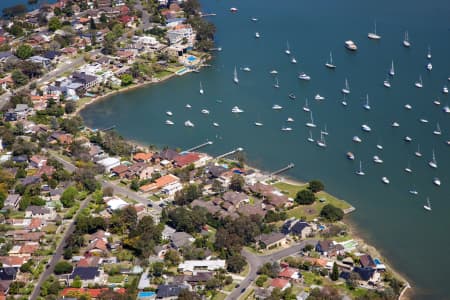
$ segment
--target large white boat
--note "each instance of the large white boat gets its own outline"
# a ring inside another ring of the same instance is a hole
[[[405,31],[403,43],[404,47],[405,47],[409,48],[411,45],[410,41],[409,40],[409,35],[408,31]]]
[[[263,125],[263,123],[259,122],[254,122],[254,125],[258,127],[264,126]]]
[[[395,127],[400,127],[400,124],[398,122],[394,121],[391,125],[391,126],[397,128]]]
[[[297,64],[297,61],[295,57],[292,57],[291,60],[292,65],[293,64]]]
[[[330,69],[334,69],[336,68],[336,64],[335,66],[333,62],[332,52],[330,50],[329,61],[325,63],[325,66]]]
[[[377,28],[376,24],[377,25],[375,21],[374,26],[374,32],[372,33],[368,33],[368,38],[371,39],[376,40],[380,40],[381,38],[381,36],[377,34]]]
[[[315,96],[315,100],[320,100],[318,101],[323,100],[326,98],[320,95],[321,94],[316,94]]]
[[[194,124],[189,120],[188,120],[184,122],[184,126],[187,127],[194,127]]]
[[[276,70],[271,70],[270,73],[272,75],[277,75],[278,73],[278,71]]]
[[[440,186],[441,184],[441,180],[437,177],[436,176],[433,180],[433,182],[436,186]]]
[[[310,111],[310,122],[308,122],[305,124],[307,127],[314,128],[318,126],[314,123],[314,121],[312,111]]]
[[[391,88],[391,84],[389,80],[389,78],[386,78],[383,83],[383,85],[387,88]]]
[[[243,67],[242,70],[246,72],[250,72],[251,70],[251,68],[249,67]]]
[[[383,178],[381,179],[384,184],[389,184],[390,182],[388,178],[384,176],[385,177],[381,177]]]
[[[436,126],[436,128],[433,132],[433,134],[437,135],[441,135],[442,133],[439,123],[437,123]]]
[[[427,62],[426,69],[429,71],[431,71],[433,67],[431,62],[429,62],[428,64]]]
[[[189,104],[186,104],[185,107],[189,109],[193,107]]]
[[[207,115],[211,112],[210,111],[206,109],[202,109],[201,112],[203,114]]]
[[[299,79],[307,81],[311,80],[311,77],[305,73],[303,72],[299,74],[298,77]]]
[[[174,114],[170,111],[166,111],[166,115],[171,116]]]
[[[237,106],[234,106],[232,109],[232,113],[236,113],[237,114],[245,112]]]
[[[362,142],[362,139],[360,137],[356,136],[355,135],[352,139],[353,142],[360,143]]]
[[[371,128],[366,124],[363,124],[361,127],[363,131],[367,132],[371,132]]]
[[[283,107],[277,104],[274,104],[272,107],[273,110],[281,110]]]
[[[432,154],[432,160],[428,163],[431,168],[435,168],[436,169],[438,167],[437,162],[435,157],[435,153],[433,149]]]
[[[167,125],[174,125],[174,122],[170,120],[166,120],[165,123]]]
[[[345,85],[343,89],[340,91],[344,94],[350,94],[350,90],[348,80],[349,79],[345,78]]]
[[[345,46],[348,50],[355,51],[357,50],[357,47],[355,43],[351,40],[347,40],[346,42],[345,40]]]
[[[447,94],[449,93],[449,90],[447,86],[444,86],[442,90],[442,93]]]
[[[260,38],[261,36],[259,32],[256,32],[255,34],[255,38]]]
[[[378,164],[382,164],[383,162],[383,161],[379,156],[375,155],[374,157],[373,155],[373,161]]]

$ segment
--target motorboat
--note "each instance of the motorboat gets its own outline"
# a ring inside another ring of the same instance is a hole
[[[428,123],[429,121],[427,119],[421,118],[418,120],[422,123]]]
[[[204,90],[202,84],[202,82],[200,82],[200,87],[199,92],[202,96],[204,94]]]
[[[189,120],[188,120],[184,122],[184,126],[187,127],[194,127],[194,124]]]
[[[388,178],[386,177],[382,177],[382,179],[381,179],[384,184],[389,184],[390,182]]]
[[[400,127],[400,124],[399,123],[394,121],[391,126],[394,127]]]
[[[192,107],[190,104],[186,104],[185,107],[189,109]]]
[[[165,123],[167,125],[174,125],[174,122],[170,120],[166,120]]]
[[[299,79],[307,81],[311,80],[311,77],[305,73],[303,72],[299,74],[298,77]]]
[[[281,110],[283,107],[277,104],[276,104],[272,106],[272,109],[275,110]]]
[[[237,106],[234,106],[232,109],[232,113],[236,113],[236,114],[244,112],[244,111]]]
[[[442,90],[442,93],[447,94],[449,93],[449,90],[447,86],[444,86]]]
[[[347,40],[346,42],[345,40],[345,46],[348,50],[355,51],[357,50],[357,47],[355,43],[351,40]]]
[[[326,98],[320,95],[321,94],[316,94],[315,96],[315,100],[320,100],[318,101],[323,100]]]
[[[383,162],[382,158],[381,160],[379,156],[375,155],[374,157],[373,155],[373,160],[375,163],[382,164]]]
[[[413,190],[409,190],[409,193],[413,195],[418,195],[418,191],[414,189]]]
[[[260,38],[260,36],[261,36],[259,32],[256,32],[255,35],[256,38]]]
[[[447,105],[443,107],[443,111],[446,113],[450,113],[450,106]]]
[[[351,152],[347,152],[346,155],[349,160],[354,160],[355,158],[354,154]]]
[[[230,12],[234,13],[238,12],[238,9],[234,7],[231,7],[230,10]]]
[[[295,57],[292,57],[291,60],[292,65],[293,64],[297,64],[297,61]]]
[[[258,127],[264,126],[263,125],[263,123],[259,122],[254,122],[254,125]]]
[[[341,101],[341,104],[345,107],[349,104],[347,103],[345,94],[344,93],[344,97]]]
[[[430,62],[426,65],[426,69],[429,71],[431,71],[433,67],[431,62]]]
[[[173,116],[173,113],[170,111],[166,111],[166,115],[171,116]]]
[[[426,54],[427,59],[431,59],[432,57],[431,52],[431,48],[432,47],[428,46],[428,50],[427,55]]]
[[[210,113],[209,110],[205,109],[203,109],[202,108],[201,113],[207,115]]]
[[[406,142],[412,142],[412,138],[408,136],[405,136],[404,139]]]
[[[282,127],[281,130],[284,131],[292,131],[292,128],[290,127]]]
[[[251,21],[256,22],[258,21],[258,18],[254,17],[253,18],[252,16]]]
[[[413,107],[409,104],[405,104],[404,107],[406,109],[411,110],[412,108]]]
[[[272,75],[274,75],[278,74],[278,71],[277,70],[274,70],[270,71],[271,76]]]
[[[438,106],[441,104],[440,99],[438,98],[432,102],[434,103],[434,104]]]
[[[245,67],[241,69],[246,72],[250,72],[251,70],[251,68],[249,67]]]
[[[288,117],[287,120],[287,122],[294,122],[294,119],[292,117]]]
[[[436,176],[433,180],[433,182],[436,186],[440,186],[441,184],[441,180],[437,177]]]
[[[362,142],[362,139],[360,138],[361,137],[355,136],[352,138],[353,142],[360,143]]]
[[[291,93],[287,96],[291,99],[293,100],[297,99],[296,98],[295,94]]]
[[[382,150],[383,150],[383,146],[381,144],[377,144],[376,147],[377,149]]]
[[[213,125],[215,127],[219,127],[220,125],[216,122],[214,122]]]
[[[384,79],[383,85],[387,88],[391,88],[391,84],[388,78],[385,80]]]
[[[371,128],[366,124],[363,124],[361,127],[363,131],[367,132],[371,132]]]

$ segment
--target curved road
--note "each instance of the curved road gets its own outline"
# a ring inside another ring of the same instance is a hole
[[[238,285],[240,286],[236,288],[225,298],[228,300],[234,300],[239,298],[251,284],[251,283],[255,281],[257,276],[257,272],[260,266],[268,262],[274,262],[279,260],[285,257],[292,255],[301,251],[305,246],[309,244],[314,245],[317,243],[317,240],[309,240],[294,244],[288,248],[279,251],[268,255],[263,256],[257,255],[246,250],[242,250],[241,254],[245,257],[250,266],[250,271],[246,278]]]

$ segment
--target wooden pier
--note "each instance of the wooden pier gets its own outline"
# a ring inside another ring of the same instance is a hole
[[[295,167],[295,164],[293,163],[288,164],[286,167],[285,167],[271,173],[270,176],[271,177],[277,175],[286,171]]]
[[[229,152],[223,154],[216,157],[214,158],[217,160],[225,157],[236,153],[239,152],[243,151],[244,149],[240,147],[238,148],[237,148]]]
[[[207,146],[210,145],[214,144],[213,143],[212,141],[208,141],[206,142],[201,144],[193,147],[189,149],[183,151],[180,153],[186,153],[194,151]]]

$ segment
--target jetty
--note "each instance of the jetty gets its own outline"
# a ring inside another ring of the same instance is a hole
[[[218,14],[214,13],[200,13],[200,16],[203,17],[215,16]]]
[[[180,153],[186,153],[194,151],[207,146],[210,145],[214,144],[213,143],[212,141],[206,141],[206,142],[193,147],[183,151]]]
[[[280,174],[286,171],[295,167],[295,164],[293,163],[289,163],[288,165],[282,168],[271,173],[270,172],[270,177]]]
[[[103,132],[104,132],[112,130],[116,128],[116,125],[112,125],[112,126],[102,129],[99,130]]]
[[[239,152],[243,151],[244,149],[241,147],[239,147],[231,151],[220,155],[214,158],[217,160],[225,157],[236,153]]]

